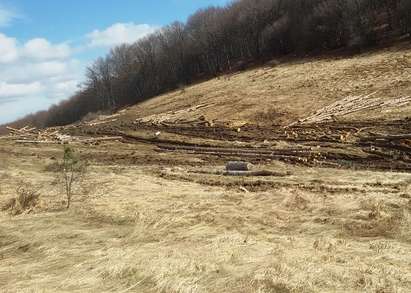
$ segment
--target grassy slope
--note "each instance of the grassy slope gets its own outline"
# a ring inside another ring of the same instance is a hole
[[[137,106],[132,107],[129,112],[133,117],[142,117],[155,114],[171,113],[197,105],[204,104],[208,106],[201,109],[174,114],[172,118],[189,119],[203,115],[209,120],[214,120],[228,122],[232,124],[253,123],[289,123],[306,116],[310,113],[337,100],[353,95],[369,94],[377,91],[376,97],[399,97],[411,94],[411,46],[403,45],[389,48],[383,51],[370,52],[348,58],[340,58],[310,59],[292,62],[285,61],[276,65],[261,67],[232,75],[218,78],[154,98]],[[350,118],[396,118],[411,115],[411,106],[389,112],[372,111],[372,113],[362,112]]]

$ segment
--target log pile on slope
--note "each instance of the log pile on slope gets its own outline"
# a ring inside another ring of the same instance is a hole
[[[192,126],[197,125],[213,126],[213,121],[209,121],[200,110],[214,106],[214,104],[200,104],[194,106],[174,111],[170,111],[159,114],[155,114],[151,115],[141,118],[135,120],[134,124],[150,124],[156,126],[181,125],[188,124]]]
[[[373,93],[366,95],[354,96],[350,96],[341,100],[335,102],[325,107],[320,109],[310,116],[300,120],[298,122],[289,126],[293,126],[297,124],[315,124],[333,121],[338,117],[344,116],[350,114],[365,110],[386,109],[394,107],[399,107],[407,105],[411,103],[411,97],[407,96],[398,98],[387,99],[381,98],[376,98],[372,97],[377,93]]]
[[[96,119],[89,121],[85,122],[84,124],[88,126],[97,126],[110,123],[116,122],[121,115],[125,113],[125,111],[123,110],[115,114],[109,115],[99,115]]]
[[[377,109],[386,110],[390,108],[396,108],[408,105],[411,103],[411,96],[407,96],[396,98],[387,99],[383,98],[378,98],[372,97],[377,93],[375,92],[367,95],[351,96],[345,98],[320,109],[312,115],[289,126],[303,125],[309,126],[314,126],[317,124],[334,121],[339,117],[365,110],[373,110]],[[361,131],[366,128],[361,128],[354,132],[347,132],[346,135],[341,135],[340,140],[344,142],[354,143],[358,143],[362,145],[376,146],[388,149],[407,151],[411,150],[411,133],[392,134],[374,133],[369,130],[367,135]],[[331,134],[326,135],[330,136]]]

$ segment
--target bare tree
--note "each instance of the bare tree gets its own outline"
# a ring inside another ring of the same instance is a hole
[[[398,12],[396,13],[399,17],[399,21],[402,34],[403,33],[411,33],[411,1],[407,0],[400,0],[398,7]]]

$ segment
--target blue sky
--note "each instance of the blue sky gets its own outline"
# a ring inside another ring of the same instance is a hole
[[[116,44],[133,42],[158,28],[175,20],[185,21],[187,17],[199,8],[211,5],[225,5],[229,0],[82,0],[0,0],[0,124],[12,121],[25,115],[46,108],[68,97],[77,90],[77,85],[83,80],[85,68],[97,57],[106,53]]]

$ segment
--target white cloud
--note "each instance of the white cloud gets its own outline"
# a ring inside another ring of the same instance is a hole
[[[1,33],[0,34],[0,64],[3,63],[9,63],[14,61],[18,58],[17,44],[16,40],[14,38],[10,38],[5,35]]]
[[[37,38],[28,41],[24,46],[22,50],[22,55],[28,58],[40,60],[64,59],[70,56],[71,52],[70,46],[64,43],[54,45],[45,39],[41,38]]]
[[[12,21],[18,17],[17,13],[0,5],[0,27],[2,27],[10,25]]]
[[[145,24],[123,23],[116,23],[104,30],[96,30],[87,35],[84,43],[72,48],[68,42],[55,44],[44,38],[34,38],[23,43],[12,37],[0,33],[0,124],[6,123],[38,110],[44,110],[53,104],[57,103],[64,99],[68,98],[78,90],[78,84],[82,82],[84,77],[84,71],[87,61],[78,61],[73,55],[94,53],[124,43],[131,43],[155,31],[157,27]],[[14,18],[10,16],[6,19],[2,13],[3,9],[0,5],[0,26],[8,23]]]
[[[106,29],[102,31],[98,30],[95,30],[87,35],[89,42],[89,47],[111,47],[125,43],[129,44],[134,42],[140,39],[157,30],[158,27],[145,24],[123,23],[116,23]]]
[[[0,33],[0,124],[9,122],[29,113],[43,109],[43,110],[51,105],[71,96],[76,90],[83,77],[83,66],[81,62],[76,60],[72,54],[74,52],[67,43],[59,44],[53,44],[45,39],[37,38],[21,44],[15,39]]]
[[[24,58],[31,62],[32,61],[40,61],[55,60],[66,59],[71,56],[72,51],[69,45],[65,43],[57,44],[52,44],[48,41],[46,39],[38,38],[27,41],[22,47],[19,47],[17,40],[0,33],[0,63],[10,63],[14,62],[18,59]]]

